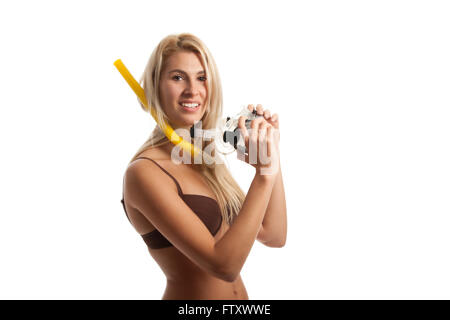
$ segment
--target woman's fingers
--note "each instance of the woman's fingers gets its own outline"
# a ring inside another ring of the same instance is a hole
[[[251,121],[251,131],[249,135],[250,141],[256,143],[258,142],[258,131],[260,124],[264,121],[266,121],[262,118],[257,118]]]
[[[266,165],[270,163],[270,158],[268,148],[268,129],[271,128],[271,125],[265,121],[264,122],[260,124],[258,140],[259,138],[258,145],[258,151],[259,161],[261,164]]]
[[[246,122],[247,117],[243,116],[240,116],[238,120],[238,127],[240,130],[240,132],[244,140],[244,144],[247,146],[248,145],[249,135],[248,131],[245,125],[245,120]]]
[[[264,118],[268,121],[276,121],[278,117],[276,114],[272,115],[269,109],[266,109],[264,110],[261,104],[257,104],[255,108],[253,104],[249,104],[247,108],[248,108],[249,111],[253,111],[256,110],[257,115],[264,116]]]
[[[267,155],[270,159],[272,155],[273,139],[273,127],[271,126],[270,125],[267,129]]]
[[[255,119],[251,121],[251,130],[249,134],[249,141],[248,150],[250,157],[250,164],[256,164],[257,162],[258,139],[258,137],[260,124],[265,121],[262,117]]]
[[[243,147],[238,150],[238,157],[243,161],[245,157],[245,162],[257,166],[270,164],[273,153],[277,151],[272,149],[276,147],[274,139],[275,131],[277,128],[278,115],[276,114],[271,115],[271,113],[268,109],[263,110],[261,103],[255,106],[249,103],[248,108],[249,112],[256,110],[256,114],[260,116],[251,121],[250,125],[250,129],[246,129],[245,122],[248,118],[244,116],[239,117],[238,124],[241,134],[244,140],[245,149],[247,153],[245,155]],[[264,150],[258,150],[260,149],[266,149]]]
[[[272,121],[277,121],[278,119],[278,113],[277,115],[276,113],[272,115],[271,118]]]
[[[255,108],[253,104],[249,104],[251,105],[248,105],[248,110],[251,111],[256,110],[257,115],[263,116],[269,123],[277,129],[279,128],[278,117],[278,116],[276,113],[272,115],[271,114],[270,110],[268,109],[263,110],[263,108],[261,104],[257,104]]]
[[[238,158],[254,166],[259,173],[263,175],[276,173],[279,167],[279,119],[278,114],[274,113],[273,116],[268,109],[263,110],[261,103],[255,106],[251,103],[248,107],[248,110],[252,112],[254,111],[258,117],[251,121],[249,130],[245,126],[245,121],[248,118],[244,116],[239,117],[238,125],[245,142],[245,150],[247,153],[243,154],[244,147],[238,149]]]
[[[245,161],[245,149],[247,144],[248,138],[248,133],[245,124],[246,117],[244,116],[240,116],[238,120],[238,126],[239,130],[238,131],[239,133],[242,137],[244,141],[244,146],[243,146],[239,144],[237,146],[237,158],[240,160]],[[240,136],[236,137],[239,142]]]
[[[261,104],[258,104],[256,107],[257,116],[258,115],[263,115],[263,109]]]

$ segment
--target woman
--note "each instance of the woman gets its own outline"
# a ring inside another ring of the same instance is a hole
[[[273,137],[279,127],[277,117],[258,105],[256,109],[261,116],[252,121],[250,131],[244,127],[245,117],[240,117],[239,125],[247,151],[256,146],[258,141],[267,147],[270,163],[258,155],[256,161],[250,161],[249,156],[239,153],[237,157],[256,168],[254,178],[246,196],[242,191],[224,164],[186,163],[176,164],[171,157],[174,146],[164,135],[157,125],[150,137],[131,160],[124,177],[124,197],[122,201],[126,213],[131,223],[147,244],[150,253],[167,277],[167,285],[162,299],[249,299],[248,295],[240,275],[240,271],[256,239],[270,247],[283,247],[286,237],[286,208],[283,185],[279,165],[278,138]],[[188,129],[201,119],[203,129],[214,129],[222,115],[222,96],[220,80],[214,60],[205,45],[196,37],[187,33],[165,37],[152,53],[141,80],[149,105],[156,109],[158,117],[166,121],[175,129]],[[202,151],[208,145],[208,141],[202,141]],[[253,111],[253,104],[248,108]]]

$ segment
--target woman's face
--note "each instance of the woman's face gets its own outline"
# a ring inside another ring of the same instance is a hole
[[[201,119],[206,109],[207,88],[206,87],[206,76],[205,71],[198,56],[194,52],[188,51],[180,51],[173,54],[167,59],[160,78],[160,95],[162,107],[175,128],[189,128],[197,121]]]

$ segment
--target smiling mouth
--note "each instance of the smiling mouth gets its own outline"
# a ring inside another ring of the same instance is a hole
[[[196,103],[179,103],[179,104],[184,110],[189,111],[195,111],[199,109],[201,105],[202,104]]]

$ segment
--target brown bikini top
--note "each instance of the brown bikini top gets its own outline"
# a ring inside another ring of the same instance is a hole
[[[183,194],[180,186],[177,180],[154,160],[146,157],[139,157],[134,160],[141,159],[145,159],[150,160],[154,163],[174,181],[177,187],[179,195],[183,200],[201,220],[213,236],[218,232],[222,223],[222,215],[217,201],[212,198],[206,196],[193,194]],[[141,235],[148,247],[152,249],[157,249],[174,246],[156,229],[148,233]],[[126,210],[123,196],[121,201],[125,212],[128,219],[131,223]]]

